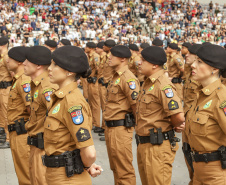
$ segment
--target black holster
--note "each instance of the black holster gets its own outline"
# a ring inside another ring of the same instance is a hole
[[[187,161],[187,162],[194,173],[193,162],[191,153],[191,149],[189,144],[185,142],[183,144],[182,150]]]
[[[218,150],[220,153],[220,158],[222,169],[226,169],[226,147],[225,146],[221,146]]]
[[[102,85],[103,87],[105,85],[103,77],[98,79],[98,83]]]
[[[129,113],[125,115],[125,125],[124,126],[128,128],[133,127],[135,126],[135,122],[134,115],[131,113]]]
[[[150,143],[153,145],[161,145],[163,142],[164,138],[163,137],[162,128],[161,127],[157,129],[157,133],[154,133],[154,128],[150,129]]]
[[[44,149],[44,143],[43,132],[41,132],[37,134],[37,140],[38,146],[36,146],[40,149]]]
[[[5,129],[2,127],[0,127],[0,143],[5,143],[6,141],[6,136]]]
[[[88,83],[92,83],[95,84],[97,80],[97,77],[88,77],[87,79]]]
[[[22,118],[13,122],[15,122],[15,127],[17,135],[19,135],[27,133],[27,129],[26,131],[25,126],[24,118]]]
[[[172,81],[172,83],[181,83],[182,81],[182,79],[180,78],[173,78]]]

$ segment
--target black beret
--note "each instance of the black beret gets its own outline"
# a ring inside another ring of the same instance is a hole
[[[192,44],[188,42],[185,42],[181,45],[187,48],[190,48],[188,47],[192,46]]]
[[[71,45],[71,42],[67,39],[63,39],[60,41],[64,46],[67,45]]]
[[[197,54],[198,57],[208,65],[221,70],[225,70],[226,68],[226,63],[225,61],[226,57],[226,53],[225,49],[220,46],[211,44],[206,44],[208,45],[204,45],[198,49]]]
[[[141,43],[140,46],[143,50],[144,49],[150,46],[148,43]]]
[[[103,49],[104,44],[103,40],[101,43],[100,41],[97,45],[97,47]]]
[[[171,43],[167,46],[174,50],[177,50],[178,49],[178,45],[174,43]]]
[[[52,58],[55,63],[62,68],[68,71],[76,73],[83,73],[87,71],[88,68],[89,70],[89,65],[87,56],[84,51],[80,48],[76,46],[62,46],[64,47],[57,48],[52,54]]]
[[[51,62],[51,51],[47,48],[43,46],[34,46],[29,48],[28,48],[26,52],[26,59],[32,63],[39,65],[49,65]]]
[[[191,45],[188,49],[188,51],[192,54],[196,55],[198,50],[202,45],[200,44],[195,44]]]
[[[226,48],[226,43],[224,46],[225,50]]]
[[[19,47],[14,47],[9,50],[8,55],[8,56],[16,61],[20,62],[24,62],[26,59],[26,50],[29,49],[23,46],[17,46]]]
[[[163,41],[157,38],[155,38],[152,43],[152,45],[157,46],[163,46]]]
[[[115,46],[110,50],[112,55],[117,57],[124,58],[130,58],[131,56],[131,52],[129,48],[125,46],[121,45],[116,45],[118,46]]]
[[[156,46],[150,46],[142,50],[141,54],[144,59],[149,62],[153,64],[159,65],[163,65],[167,60],[167,57],[165,52],[163,48]]]
[[[139,51],[139,49],[137,45],[135,44],[129,44],[129,49],[133,50],[134,51]]]
[[[0,46],[6,45],[8,42],[8,38],[6,37],[1,37],[0,40]]]
[[[212,43],[208,42],[204,42],[204,43],[201,44],[203,45],[210,45]]]
[[[117,44],[116,43],[114,40],[110,39],[108,41],[107,39],[104,43],[105,46],[109,47],[113,47]]]
[[[46,42],[45,40],[45,45],[46,45],[52,48],[56,48],[57,47],[57,43],[53,40],[47,40]]]
[[[96,48],[96,44],[93,42],[88,42],[87,44],[86,42],[86,47],[91,48]]]

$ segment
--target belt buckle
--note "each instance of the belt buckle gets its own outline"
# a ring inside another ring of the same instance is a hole
[[[114,122],[112,120],[110,123],[111,128],[112,127],[114,127]]]
[[[43,155],[41,156],[43,165],[45,166],[45,156]]]
[[[202,154],[203,158],[204,158],[204,162],[208,163],[207,154]]]

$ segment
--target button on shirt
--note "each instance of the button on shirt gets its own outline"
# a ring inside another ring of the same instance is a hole
[[[49,111],[48,110],[48,115],[45,121],[44,126],[45,127],[44,132],[44,141],[45,151],[48,156],[53,155],[58,155],[63,153],[66,151],[71,151],[85,147],[93,145],[93,141],[91,133],[92,125],[92,116],[90,108],[80,91],[77,87],[77,83],[75,82],[70,84],[55,92],[52,97],[53,101],[53,105]]]
[[[141,136],[146,136],[150,135],[149,129],[155,128],[156,129],[161,127],[163,132],[171,131],[173,127],[171,123],[170,116],[178,113],[183,112],[183,109],[181,101],[176,91],[174,85],[170,81],[165,75],[163,69],[160,70],[145,80],[140,93],[138,97],[138,100],[136,108],[136,133]]]
[[[204,88],[201,87],[197,88],[198,95],[198,99],[195,101],[193,103],[187,114],[185,131],[188,137],[190,146],[191,146],[192,150],[202,153],[211,152],[217,151],[220,146],[225,145],[226,141],[226,98],[225,91],[226,93],[226,88],[221,82],[219,78],[218,80],[210,84]]]

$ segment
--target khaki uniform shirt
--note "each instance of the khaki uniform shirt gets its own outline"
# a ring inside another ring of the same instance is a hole
[[[137,79],[131,71],[129,70],[127,65],[123,67],[113,75],[112,81],[109,84],[107,89],[106,102],[104,114],[104,120],[108,121],[113,120],[118,120],[125,119],[125,114],[130,113],[132,113],[131,105],[132,105],[136,104],[136,100],[139,92],[139,83]]]
[[[183,109],[181,101],[172,82],[165,76],[163,69],[148,77],[145,81],[142,87],[141,92],[138,97],[136,109],[136,134],[140,136],[146,136],[150,135],[149,129],[155,128],[156,129],[162,127],[162,132],[166,132],[171,130],[174,128],[171,124],[170,116],[174,115],[178,113],[183,112]]]
[[[217,151],[220,146],[225,145],[226,141],[226,98],[225,91],[226,93],[226,88],[221,82],[219,78],[218,80],[210,84],[204,88],[201,87],[197,88],[198,95],[198,99],[193,102],[192,106],[189,110],[187,114],[186,124],[185,131],[188,137],[190,146],[191,146],[192,150],[197,152],[204,153]]]
[[[129,59],[128,66],[129,70],[136,76],[137,76],[136,63],[135,64],[136,60],[135,62],[136,58],[136,55],[135,55],[131,56],[131,58]]]
[[[106,56],[106,60],[104,64],[103,75],[104,79],[104,83],[107,83],[111,80],[114,73],[113,69],[110,65],[109,67],[109,61],[110,51]]]
[[[98,70],[98,77],[97,75],[98,79],[103,77],[103,73],[104,67],[106,60],[106,55],[108,55],[104,52],[103,51],[100,55],[100,62]]]
[[[10,124],[15,124],[14,121],[19,119],[24,118],[25,121],[27,121],[30,115],[28,114],[26,106],[30,106],[30,100],[31,98],[30,93],[31,87],[30,89],[30,84],[31,78],[25,75],[23,70],[15,74],[13,78],[13,83],[11,89],[9,93],[8,104],[8,108],[7,112],[8,122]]]
[[[89,54],[89,63],[91,70],[92,68],[92,74],[91,72],[90,77],[96,77],[98,73],[98,67],[100,62],[100,58],[98,54],[96,52],[92,52],[94,53]]]
[[[192,70],[191,66],[190,65],[185,63],[184,65],[184,69],[183,80],[185,80],[190,77]]]
[[[172,53],[170,56],[168,62],[167,60],[168,71],[169,77],[174,78],[179,78],[181,73],[180,70],[181,69],[185,68],[184,67],[184,61],[183,57],[175,53]]]
[[[91,111],[88,104],[84,98],[80,91],[77,87],[77,83],[74,82],[70,84],[55,92],[52,97],[53,105],[49,111],[46,119],[44,125],[44,143],[46,155],[50,156],[51,155],[58,155],[63,153],[66,151],[72,151],[76,149],[80,149],[84,147],[90,146],[94,144],[91,133],[92,125],[92,116]]]
[[[2,54],[0,60],[0,83],[1,81],[5,81],[9,82],[7,81],[12,81],[12,77],[9,72],[6,65],[6,60],[8,59],[8,55],[6,54]]]
[[[51,100],[50,96],[54,90],[55,91],[58,87],[57,86],[50,83],[47,70],[40,75],[33,80],[31,82],[31,114],[29,120],[30,121],[26,123],[26,130],[28,131],[28,135],[30,136],[34,136],[41,132],[44,132],[44,121],[46,117],[47,108],[51,106]]]

